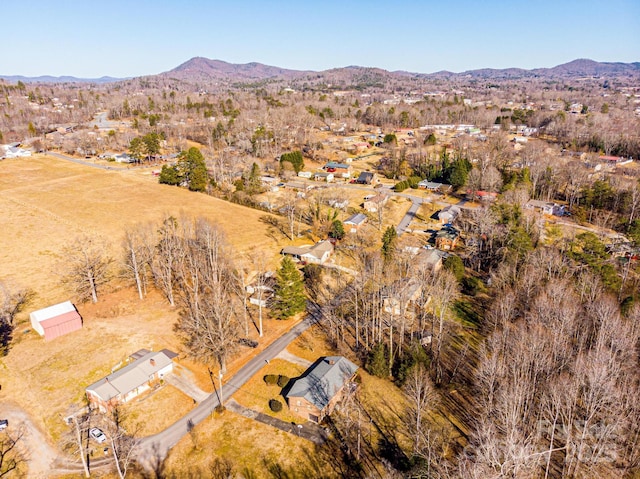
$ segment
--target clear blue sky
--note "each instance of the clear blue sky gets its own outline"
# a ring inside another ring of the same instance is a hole
[[[353,65],[427,73],[442,70],[459,71],[487,67],[497,68],[516,67],[527,68],[550,67],[578,58],[588,58],[599,61],[640,62],[640,0],[508,0],[438,0],[297,1],[243,0],[115,0],[100,2],[93,0],[3,0],[0,11],[3,20],[0,47],[0,75],[70,75],[87,78],[107,75],[121,77],[154,74],[169,70],[196,55],[236,63],[258,62],[291,69],[318,70]]]

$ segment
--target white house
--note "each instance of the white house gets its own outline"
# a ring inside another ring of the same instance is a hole
[[[292,256],[296,260],[310,263],[323,264],[325,263],[333,252],[334,248],[332,243],[327,240],[323,240],[314,245],[298,247],[294,246],[288,246],[282,249],[281,254]]]
[[[131,355],[133,362],[92,384],[86,388],[86,394],[90,404],[103,412],[110,410],[117,405],[128,401],[148,390],[155,384],[161,381],[165,375],[173,371],[173,360],[178,354],[166,349],[159,351],[150,351],[143,349]]]
[[[348,233],[356,233],[359,228],[367,221],[367,215],[360,213],[358,213],[351,216],[343,222],[344,226],[348,227]]]

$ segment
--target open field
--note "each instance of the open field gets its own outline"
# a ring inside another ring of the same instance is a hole
[[[84,322],[83,330],[46,342],[33,332],[28,322],[28,312],[52,303],[75,298],[62,287],[59,274],[63,248],[77,236],[85,233],[104,237],[111,257],[118,260],[124,227],[138,222],[157,221],[167,214],[175,215],[203,216],[221,225],[240,257],[261,247],[275,258],[282,244],[267,233],[268,226],[259,220],[263,213],[179,188],[161,185],[144,168],[121,171],[97,169],[47,156],[38,155],[27,159],[8,159],[0,162],[0,202],[5,218],[0,256],[0,278],[12,287],[31,288],[36,296],[19,317],[13,345],[9,355],[0,359],[1,390],[0,402],[13,402],[28,412],[37,427],[47,433],[49,440],[58,443],[67,427],[61,419],[82,405],[86,386],[108,374],[136,350],[167,348],[181,353],[180,343],[172,330],[178,315],[157,292],[152,291],[142,302],[131,288],[124,288],[116,278],[106,287],[97,304],[76,304]],[[175,391],[175,407],[161,419],[172,422],[192,406],[192,401]],[[266,321],[265,326],[265,341],[278,335],[291,324]],[[193,367],[197,383],[205,390],[212,390],[206,367]],[[149,432],[164,426],[155,419],[149,419]],[[231,361],[230,372],[244,364],[244,360]],[[141,402],[142,409],[154,402],[152,397]],[[158,397],[169,392],[168,388],[157,392]],[[142,412],[136,418],[145,422]],[[252,327],[250,336],[258,336]]]
[[[260,247],[276,255],[280,239],[269,235],[265,224],[259,220],[264,213],[180,188],[161,185],[144,170],[111,171],[95,169],[47,156],[38,155],[27,159],[8,159],[0,162],[0,205],[7,220],[3,229],[3,244],[0,250],[0,277],[17,286],[31,288],[38,294],[31,306],[36,309],[54,301],[67,299],[68,295],[60,285],[60,277],[56,274],[64,246],[83,233],[99,236],[105,240],[113,259],[120,257],[120,246],[124,228],[140,222],[157,222],[166,214],[174,215],[202,216],[220,224],[240,256]]]

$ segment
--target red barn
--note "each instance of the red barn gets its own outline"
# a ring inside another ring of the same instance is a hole
[[[44,336],[45,340],[50,340],[82,328],[82,319],[75,307],[69,300],[31,313],[30,318],[32,327],[42,336]]]

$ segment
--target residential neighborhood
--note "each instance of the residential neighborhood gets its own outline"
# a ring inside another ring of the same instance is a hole
[[[201,4],[111,6],[98,14],[73,1],[62,6],[34,1],[3,4],[5,38],[21,39],[20,47],[6,49],[0,84],[0,201],[4,213],[0,268],[0,477],[197,478],[496,478],[539,479],[636,478],[640,472],[640,374],[640,74],[635,47],[635,4],[586,5],[575,18],[576,6],[489,3],[473,10],[457,4],[398,3],[391,5],[333,5]],[[556,26],[558,18],[615,26],[605,35]],[[200,29],[193,19],[211,20],[214,26]],[[510,50],[498,36],[518,46]]]

